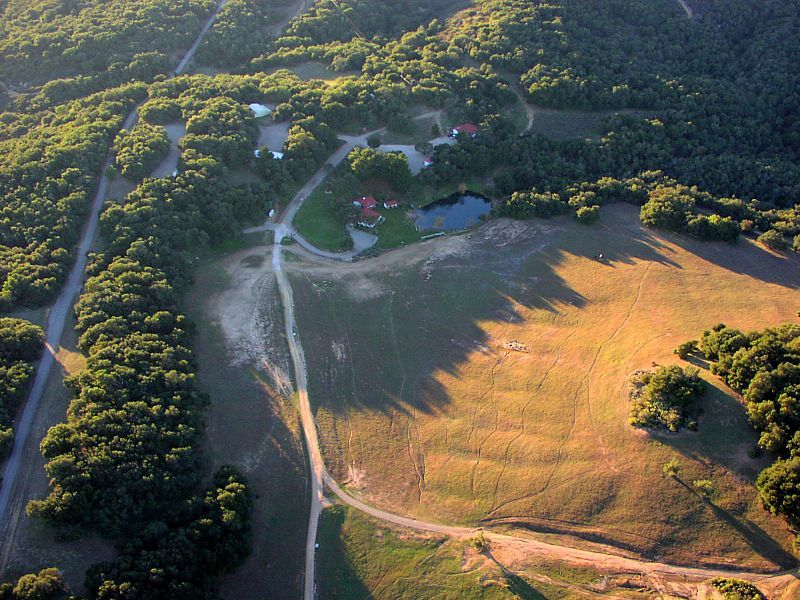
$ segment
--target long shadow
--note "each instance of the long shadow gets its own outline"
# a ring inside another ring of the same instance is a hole
[[[742,239],[735,245],[724,243],[713,243],[703,242],[684,235],[668,233],[664,235],[674,244],[691,253],[717,266],[737,274],[747,276],[762,282],[792,289],[800,289],[800,255],[790,252],[779,254],[768,251],[759,245],[747,239]]]
[[[546,600],[546,596],[543,595],[524,579],[509,570],[494,557],[490,549],[484,553],[502,572],[506,580],[508,586],[508,590],[523,600]]]
[[[774,562],[784,568],[792,568],[798,564],[798,560],[779,546],[764,530],[754,523],[738,519],[720,507],[716,505],[708,498],[701,495],[690,486],[678,477],[674,477],[675,481],[692,493],[702,499],[707,506],[711,509],[715,516],[724,522],[736,532],[757,553],[763,557]]]
[[[348,558],[348,551],[343,540],[342,529],[346,515],[345,510],[326,510],[321,515],[318,532],[319,549],[317,553],[317,561],[318,597],[322,600],[367,600],[372,597],[370,592]]]
[[[481,249],[466,256],[452,256],[428,265],[422,264],[369,278],[337,278],[337,282],[290,272],[302,342],[310,369],[310,394],[312,403],[336,411],[363,408],[384,413],[437,412],[449,402],[448,393],[431,375],[439,371],[455,375],[473,351],[489,353],[487,333],[481,324],[487,322],[513,324],[523,322],[518,308],[545,310],[556,315],[567,309],[586,307],[588,300],[559,276],[556,269],[565,261],[580,257],[597,261],[599,274],[605,269],[646,262],[679,268],[670,248],[649,232],[637,226],[613,228],[615,224],[579,230],[580,238],[564,228],[563,222],[538,221],[517,239],[502,239],[504,224],[491,224],[470,235],[487,238]]]

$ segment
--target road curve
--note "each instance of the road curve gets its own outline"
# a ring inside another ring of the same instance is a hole
[[[113,153],[110,152],[103,164],[98,189],[91,206],[90,214],[78,246],[76,259],[71,269],[66,282],[54,303],[50,308],[46,325],[45,338],[45,352],[37,367],[33,384],[15,432],[15,437],[10,457],[6,462],[0,487],[0,527],[5,525],[9,504],[20,466],[24,450],[29,438],[34,417],[42,398],[51,369],[55,361],[55,354],[60,344],[67,316],[82,285],[88,254],[96,235],[100,212],[104,203],[110,182],[105,172],[113,160]],[[204,37],[211,27],[228,0],[220,0],[214,12],[209,18],[193,44],[175,70],[173,76],[181,74],[193,57]],[[138,116],[139,105],[126,118],[123,128],[128,129],[133,126]],[[5,537],[4,544],[10,544],[13,534],[13,528]],[[5,569],[5,559],[0,566],[0,570]]]

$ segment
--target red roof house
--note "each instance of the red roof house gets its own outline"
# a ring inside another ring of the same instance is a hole
[[[450,136],[455,138],[461,135],[468,135],[474,138],[477,133],[479,129],[477,125],[470,123],[465,123],[455,126],[451,131]]]
[[[377,202],[374,197],[370,196],[363,196],[353,201],[353,204],[358,207],[363,208],[371,209],[377,206]]]

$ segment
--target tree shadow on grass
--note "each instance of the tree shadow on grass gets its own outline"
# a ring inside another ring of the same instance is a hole
[[[759,555],[787,569],[795,566],[799,563],[796,558],[784,550],[772,537],[756,524],[750,521],[737,518],[722,508],[718,506],[710,499],[700,494],[691,486],[678,477],[674,477],[675,481],[704,502],[717,518],[723,521],[732,529]]]
[[[546,597],[520,576],[510,571],[496,559],[490,550],[486,550],[484,554],[501,570],[508,586],[509,591],[522,600],[546,600]]]
[[[459,369],[473,352],[494,355],[485,326],[486,322],[513,325],[524,321],[519,309],[538,309],[557,315],[567,310],[586,308],[589,301],[558,274],[559,266],[578,257],[596,261],[598,278],[610,268],[650,262],[680,269],[669,248],[650,232],[638,226],[589,228],[564,227],[563,220],[521,224],[498,220],[470,234],[479,241],[468,255],[454,255],[368,277],[337,277],[336,284],[297,273],[290,274],[298,317],[299,329],[310,370],[310,392],[312,403],[336,412],[362,408],[383,413],[438,412],[449,402],[448,393],[432,375],[438,372],[457,376]],[[503,235],[506,227],[517,231],[513,236]]]
[[[323,600],[367,600],[372,597],[369,590],[355,570],[348,556],[347,549],[343,540],[342,530],[346,517],[346,509],[338,507],[323,511],[320,518],[317,538],[319,545],[317,552],[317,561],[318,599]]]

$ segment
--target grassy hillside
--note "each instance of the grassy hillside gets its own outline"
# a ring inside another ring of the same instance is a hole
[[[769,568],[790,562],[790,537],[783,524],[760,508],[752,481],[764,462],[747,457],[756,440],[739,400],[715,379],[703,401],[699,432],[652,436],[628,426],[629,378],[635,371],[677,361],[671,350],[715,320],[747,329],[780,323],[795,318],[800,272],[796,258],[778,257],[746,241],[735,247],[652,233],[640,227],[631,207],[613,206],[598,226],[587,228],[562,219],[533,226],[501,222],[483,228],[471,238],[450,239],[448,251],[421,264],[403,260],[403,253],[375,268],[353,267],[349,276],[320,270],[293,276],[301,337],[309,360],[311,393],[328,465],[337,478],[378,506],[448,522],[494,524],[512,521],[535,530],[563,532],[674,561]],[[683,466],[679,480],[662,476],[662,465],[674,458]],[[715,493],[708,502],[692,484],[698,479],[712,480]]]

